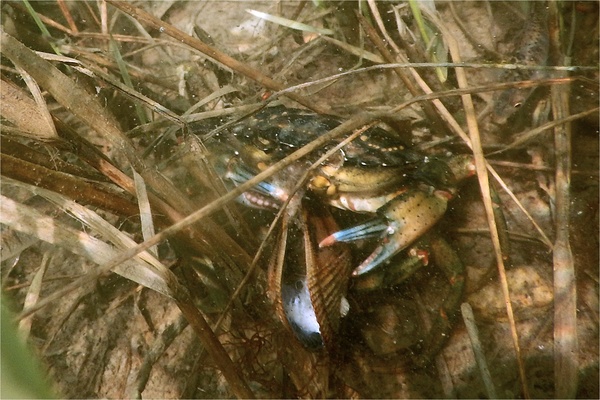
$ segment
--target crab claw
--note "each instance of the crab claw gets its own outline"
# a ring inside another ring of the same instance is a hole
[[[320,242],[319,247],[325,247],[337,242],[346,242],[373,237],[381,236],[381,242],[371,255],[360,264],[353,272],[354,276],[366,273],[385,262],[393,256],[410,245],[432,227],[445,213],[448,201],[451,197],[450,193],[443,191],[436,191],[431,194],[420,190],[410,190],[396,197],[377,211],[380,217],[363,224],[334,233]]]
[[[238,201],[250,207],[261,209],[273,209],[278,210],[281,204],[285,202],[289,196],[281,187],[266,181],[261,181],[255,187],[239,196]],[[254,174],[248,169],[238,160],[234,158],[230,160],[227,167],[227,171],[224,176],[238,186],[253,178]]]
[[[343,230],[334,233],[324,239],[319,243],[319,247],[321,248],[330,246],[338,242],[350,242],[362,239],[366,239],[380,236],[380,234],[388,229],[388,225],[383,218],[378,218],[365,223]]]

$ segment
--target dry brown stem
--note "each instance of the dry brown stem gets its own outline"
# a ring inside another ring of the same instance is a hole
[[[284,85],[275,81],[267,76],[243,63],[225,54],[213,47],[196,38],[190,36],[169,24],[136,7],[132,6],[131,4],[119,1],[109,0],[109,3],[143,23],[147,24],[155,29],[159,29],[168,35],[198,50],[217,61],[239,73],[257,82],[267,88],[274,91],[279,91],[285,89]],[[294,93],[288,93],[286,96],[304,106],[318,113],[327,114],[330,110],[314,104],[314,102]]]

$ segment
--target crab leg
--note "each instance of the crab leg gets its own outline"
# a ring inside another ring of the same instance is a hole
[[[353,275],[360,275],[368,272],[386,261],[399,252],[407,247],[431,228],[445,213],[448,201],[451,196],[447,191],[436,191],[429,193],[419,190],[410,190],[398,196],[377,211],[380,217],[367,223],[334,233],[323,240],[318,246],[324,247],[340,241],[347,242],[372,237],[380,236],[382,239],[380,244],[367,259],[366,259],[354,270]]]

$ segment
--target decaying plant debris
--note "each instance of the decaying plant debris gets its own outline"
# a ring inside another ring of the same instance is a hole
[[[50,372],[56,391],[67,397],[413,397],[598,397],[598,5],[594,2],[156,2],[2,2],[2,122],[2,286],[26,334]],[[229,193],[207,163],[202,137],[227,122],[277,103],[337,116],[346,122],[326,135],[342,135],[378,119],[389,125],[411,123],[412,135],[407,139],[424,152],[474,154],[479,176],[464,184],[438,230],[455,247],[467,270],[463,313],[440,354],[424,366],[413,363],[414,347],[403,349],[394,341],[368,339],[389,328],[395,330],[436,312],[427,307],[439,300],[440,280],[435,271],[421,273],[393,291],[393,299],[374,296],[361,305],[364,318],[352,319],[340,329],[340,352],[324,355],[307,352],[282,327],[266,297],[265,257],[254,259],[274,215],[245,208],[233,201],[240,193],[326,142],[313,142]],[[399,313],[391,328],[375,318],[389,309]],[[506,219],[506,229],[492,211],[501,208]]]

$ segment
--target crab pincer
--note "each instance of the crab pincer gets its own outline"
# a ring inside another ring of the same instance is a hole
[[[443,216],[446,210],[448,201],[452,196],[450,192],[439,190],[428,192],[420,190],[407,190],[377,210],[378,217],[363,224],[336,232],[325,238],[319,243],[319,247],[326,247],[338,242],[350,242],[363,239],[380,238],[380,244],[353,272],[354,276],[367,273],[388,260],[393,256],[409,246],[438,222]]]

